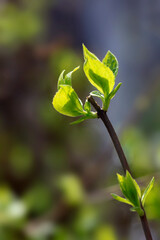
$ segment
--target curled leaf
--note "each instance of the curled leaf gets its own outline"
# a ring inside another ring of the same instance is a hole
[[[63,85],[68,85],[72,86],[71,79],[73,73],[79,69],[79,66],[77,67],[72,71],[65,75],[65,78],[64,75],[65,70],[63,70],[59,77],[58,82],[58,87],[57,85],[58,89],[59,90],[62,84]]]

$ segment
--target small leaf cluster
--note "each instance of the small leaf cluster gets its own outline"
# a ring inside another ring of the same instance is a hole
[[[117,174],[118,181],[120,185],[120,188],[125,198],[124,198],[112,193],[112,197],[118,201],[128,204],[132,206],[131,211],[135,211],[141,216],[145,215],[144,214],[143,208],[145,203],[146,198],[150,192],[153,187],[154,183],[154,176],[142,194],[139,186],[136,181],[132,178],[131,174],[127,171],[126,174],[126,176],[123,176],[119,174]]]
[[[115,89],[113,89],[115,84],[115,79],[118,73],[118,62],[115,56],[109,51],[107,53],[102,62],[92,53],[83,45],[83,50],[85,62],[84,63],[84,70],[85,74],[89,81],[97,90],[91,92],[90,95],[95,96],[101,99],[103,104],[102,109],[107,111],[109,106],[110,101],[115,95],[119,88],[121,84],[120,82]],[[81,117],[76,121],[71,124],[78,123],[91,118],[97,118],[97,113],[91,111],[91,106],[87,99],[83,107],[82,103],[75,91],[72,87],[72,83],[71,79],[73,73],[79,69],[79,67],[75,68],[75,69],[64,76],[64,70],[60,75],[58,81],[58,91],[55,95],[53,99],[53,105],[56,110],[62,114],[72,117]]]

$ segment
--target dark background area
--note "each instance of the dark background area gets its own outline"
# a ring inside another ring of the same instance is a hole
[[[78,125],[69,125],[74,119],[60,115],[52,108],[52,100],[57,88],[58,75],[65,69],[66,73],[80,65],[80,69],[73,75],[73,86],[83,102],[88,94],[94,89],[87,80],[83,71],[83,65],[82,42],[86,45],[88,49],[102,59],[108,50],[112,51],[116,56],[119,62],[119,73],[116,81],[124,83],[109,106],[108,114],[119,136],[128,160],[134,174],[142,189],[147,185],[153,175],[156,179],[155,186],[146,202],[146,209],[154,239],[160,238],[160,130],[160,1],[138,0],[134,1],[102,0],[83,1],[73,0],[7,0],[2,0],[0,4],[0,239],[7,240],[46,240],[50,239],[61,240],[124,240],[145,239],[140,222],[136,213],[131,213],[128,207],[112,199],[110,192],[119,193],[119,188],[116,177],[116,173],[123,173],[120,164],[108,134],[101,122],[97,119],[87,121]]]

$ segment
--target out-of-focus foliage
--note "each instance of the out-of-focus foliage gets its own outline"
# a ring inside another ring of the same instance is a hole
[[[43,26],[42,15],[41,18],[37,12],[36,12],[34,8],[31,10],[32,4],[25,2],[22,1],[22,6],[18,7],[17,7],[13,4],[5,4],[0,10],[0,45],[4,47],[9,47],[10,49],[10,46],[17,47],[21,44],[30,43],[32,43],[42,31]],[[36,2],[37,1],[33,0],[33,5],[35,1]]]
[[[6,186],[1,186],[0,189],[0,224],[1,226],[10,225],[14,225],[16,224],[24,218],[26,213],[26,207],[24,203],[16,198],[10,189]]]
[[[72,175],[62,176],[58,181],[58,186],[61,191],[62,191],[63,199],[69,204],[74,205],[78,205],[83,203],[84,202],[85,194],[82,186],[79,180],[76,176]]]

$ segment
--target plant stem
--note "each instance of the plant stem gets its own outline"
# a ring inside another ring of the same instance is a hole
[[[108,131],[113,143],[118,155],[124,171],[126,173],[127,169],[129,171],[132,176],[128,163],[121,145],[117,135],[106,113],[106,111],[102,110],[98,104],[97,103],[92,96],[89,96],[88,99],[89,103],[90,102],[97,112],[98,118],[100,118],[102,120]],[[140,218],[144,232],[146,239],[147,240],[152,240],[151,232],[149,226],[145,211],[143,207],[142,208],[144,212],[144,215],[142,216],[140,216]]]

